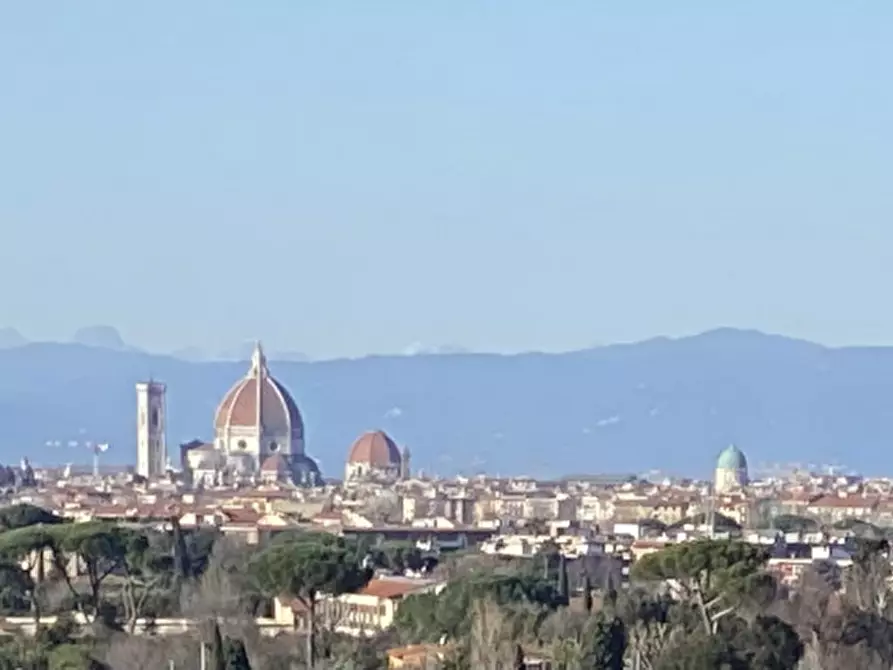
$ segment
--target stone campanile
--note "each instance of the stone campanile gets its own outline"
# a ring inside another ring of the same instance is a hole
[[[166,405],[165,401],[166,389],[164,384],[153,381],[136,384],[137,398],[137,474],[150,479],[162,476],[165,472],[167,461],[165,433],[166,429]]]

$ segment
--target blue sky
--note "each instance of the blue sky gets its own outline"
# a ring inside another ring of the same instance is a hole
[[[214,350],[260,336],[270,346],[329,356],[398,351],[413,342],[499,351],[560,350],[729,325],[786,333],[832,344],[893,342],[893,314],[886,295],[893,282],[893,4],[886,2],[616,2],[433,2],[299,2],[292,0],[124,3],[82,1],[74,3],[7,2],[0,10],[0,283],[0,326],[14,326],[33,339],[65,338],[82,324],[113,324],[134,344],[162,351],[195,344]]]

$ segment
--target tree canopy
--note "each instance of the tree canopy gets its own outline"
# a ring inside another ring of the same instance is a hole
[[[252,562],[250,569],[261,591],[269,597],[290,597],[300,602],[307,613],[307,624],[309,631],[306,637],[308,663],[312,666],[316,658],[316,606],[317,596],[322,593],[334,596],[360,588],[371,576],[361,567],[361,560],[357,547],[341,538],[321,533],[304,533],[283,537],[259,553]]]
[[[437,573],[448,580],[399,601],[392,629],[361,641],[341,637],[329,616],[316,613],[320,599],[360,589],[371,576],[364,559],[371,554],[374,566],[400,572],[418,565],[419,555],[408,543],[383,543],[372,548],[329,533],[290,532],[258,547],[235,542],[216,533],[181,529],[174,519],[162,528],[101,522],[61,523],[25,506],[6,513],[7,525],[0,533],[0,610],[7,614],[62,615],[52,628],[38,625],[38,635],[0,638],[0,668],[107,670],[197,666],[197,644],[189,637],[134,635],[139,620],[148,627],[156,616],[182,616],[209,623],[202,636],[211,669],[241,670],[253,667],[286,668],[306,664],[379,670],[386,664],[384,649],[398,643],[444,643],[441,670],[485,667],[520,668],[533,657],[546,658],[555,670],[642,668],[648,670],[669,669],[792,670],[797,667],[830,670],[889,668],[893,663],[893,606],[890,599],[890,547],[883,537],[850,537],[853,565],[845,570],[831,560],[814,562],[793,587],[779,588],[768,568],[764,549],[738,540],[701,540],[672,544],[635,562],[625,586],[599,578],[599,561],[566,558],[556,545],[536,557],[501,560],[470,552],[447,559]],[[257,634],[253,617],[276,597],[299,602],[294,634],[272,639]],[[64,615],[78,610],[94,625],[81,627]]]

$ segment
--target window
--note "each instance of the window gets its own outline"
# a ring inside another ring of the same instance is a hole
[[[241,449],[247,449],[247,442],[244,440],[239,440],[237,444],[237,446]]]
[[[151,415],[151,424],[153,428],[158,428],[159,424],[159,413],[157,408],[153,408]]]
[[[272,440],[269,444],[269,450],[270,452],[274,452],[278,451],[279,446],[277,442]]]

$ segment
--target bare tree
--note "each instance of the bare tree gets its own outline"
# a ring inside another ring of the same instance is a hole
[[[371,521],[378,524],[402,523],[402,509],[400,499],[394,492],[384,491],[368,499],[363,506],[361,511],[364,516]]]
[[[181,607],[184,616],[201,620],[214,617],[222,621],[242,621],[253,618],[257,601],[256,592],[245,570],[251,548],[235,541],[224,538],[215,543],[205,571],[198,581],[185,585],[181,594]]]
[[[198,667],[200,656],[200,641],[198,637],[190,635],[157,637],[145,636],[117,635],[111,640],[103,659],[106,665],[112,670],[156,670],[169,667],[172,663],[175,668],[191,668]]]
[[[890,559],[890,548],[886,540],[863,540],[858,541],[857,548],[853,555],[853,563],[847,572],[845,584],[846,594],[858,608],[884,616],[890,614],[890,581],[892,574]]]
[[[489,600],[476,602],[473,612],[473,621],[469,642],[469,655],[470,667],[482,670],[507,670],[514,665],[516,643],[510,629],[510,625],[505,616],[503,609]]]

